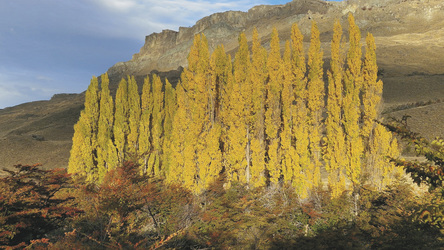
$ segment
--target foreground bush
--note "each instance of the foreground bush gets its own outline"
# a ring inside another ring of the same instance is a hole
[[[4,170],[9,175],[0,179],[0,245],[14,247],[23,247],[33,242],[49,242],[49,238],[54,240],[58,234],[63,234],[63,228],[69,223],[70,219],[83,212],[79,209],[66,204],[74,198],[63,194],[63,191],[70,186],[70,178],[66,171],[61,169],[49,170],[41,170],[38,165],[17,165],[14,170]]]
[[[35,166],[19,166],[1,181],[1,246],[8,247],[39,249],[145,249],[149,248],[180,249],[200,248],[269,249],[324,249],[328,248],[351,249],[385,248],[398,249],[438,248],[443,244],[441,231],[433,224],[424,222],[428,216],[424,213],[437,197],[434,193],[428,193],[421,197],[417,196],[410,185],[401,181],[381,191],[365,186],[361,187],[361,194],[358,209],[351,193],[346,192],[333,199],[328,191],[316,190],[310,193],[308,198],[301,199],[292,187],[273,185],[266,188],[252,189],[241,183],[233,183],[229,189],[223,186],[226,180],[223,175],[210,185],[207,191],[199,195],[193,195],[183,187],[166,185],[163,180],[141,177],[138,164],[127,162],[122,166],[109,171],[100,185],[88,184],[80,180],[72,182],[69,175],[60,170],[44,171]]]

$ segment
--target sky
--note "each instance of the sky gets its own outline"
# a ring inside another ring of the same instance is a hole
[[[186,27],[194,25],[196,21],[213,13],[234,10],[246,11],[251,7],[262,4],[284,4],[292,0],[132,0],[0,0],[0,109],[31,101],[48,100],[56,93],[81,93],[88,87],[91,77],[100,75],[117,62],[130,60],[133,54],[137,53],[144,44],[145,36],[155,32],[160,32],[164,29],[178,30],[179,26]]]

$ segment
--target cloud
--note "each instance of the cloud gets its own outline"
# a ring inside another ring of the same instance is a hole
[[[112,11],[119,12],[127,12],[133,9],[134,9],[135,6],[137,6],[137,1],[129,0],[96,0],[96,1],[98,4],[103,6]]]

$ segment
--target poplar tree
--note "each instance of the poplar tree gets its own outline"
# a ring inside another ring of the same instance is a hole
[[[250,173],[251,175],[250,182],[253,187],[257,187],[264,186],[266,181],[265,174],[265,148],[266,144],[265,139],[265,125],[264,121],[265,109],[265,89],[267,77],[267,53],[266,49],[262,47],[256,27],[255,29],[254,27],[252,41],[252,57],[251,62],[250,77],[252,88],[252,93],[251,97],[252,103],[252,121],[250,141],[251,159],[251,169]]]
[[[211,58],[210,64],[211,70],[212,84],[214,84],[215,92],[215,101],[214,105],[215,115],[215,122],[224,123],[224,114],[226,110],[227,103],[229,102],[228,97],[228,91],[227,87],[228,77],[229,72],[232,68],[228,69],[229,59],[228,55],[226,53],[223,45],[221,45],[216,47],[215,51],[212,53]]]
[[[309,149],[308,120],[307,95],[306,63],[303,45],[303,36],[298,27],[297,24],[293,24],[291,33],[292,49],[292,56],[291,61],[294,83],[295,109],[293,121],[294,121],[293,132],[295,143],[295,147],[297,154],[295,157],[293,168],[293,179],[292,183],[300,197],[303,198],[307,197],[307,188],[309,180],[307,179],[310,162]]]
[[[131,157],[136,157],[138,149],[138,141],[140,121],[141,112],[140,105],[140,97],[137,84],[133,75],[132,77],[128,77],[128,112],[128,130],[129,128],[127,140],[128,148],[128,152]]]
[[[215,116],[218,112],[218,106],[220,83],[214,76],[216,74],[211,65],[211,58],[209,54],[208,43],[206,36],[202,35],[200,54],[201,70],[201,78],[202,90],[205,92],[203,96],[207,99],[203,101],[204,105],[204,123],[202,126],[202,132],[200,136],[199,146],[198,150],[199,154],[198,164],[199,170],[199,193],[207,188],[218,177],[220,172],[222,169],[222,153],[220,147],[220,140],[222,129],[220,124],[216,122],[219,119]],[[221,56],[223,57],[222,49]]]
[[[98,125],[98,132],[97,139],[98,143],[97,152],[97,157],[98,179],[100,183],[102,181],[107,171],[113,168],[117,167],[117,158],[116,149],[112,140],[114,119],[114,104],[112,96],[110,95],[109,84],[109,78],[106,72],[101,78],[100,104],[99,105],[100,109]]]
[[[68,173],[75,173],[86,177],[86,181],[91,182],[96,180],[98,176],[97,163],[97,137],[99,113],[99,94],[98,79],[94,76],[85,94],[85,106],[80,115],[79,121],[75,124],[74,128],[73,145],[70,153],[70,157],[68,165]]]
[[[361,60],[362,53],[360,41],[361,37],[359,28],[355,24],[353,16],[350,14],[348,18],[349,22],[349,49],[347,55],[347,68],[344,81],[344,87],[345,95],[343,101],[343,106],[344,114],[343,119],[344,129],[346,136],[346,154],[348,158],[346,166],[347,176],[356,192],[360,183],[360,181],[362,166],[361,158],[363,154],[363,142],[360,133],[360,119],[361,115],[360,108],[361,104],[360,95],[363,80],[361,71],[362,59]]]
[[[115,106],[115,114],[114,116],[115,118],[113,134],[114,132],[114,142],[116,146],[118,157],[119,164],[122,164],[126,156],[127,142],[127,137],[129,133],[128,118],[128,111],[129,107],[128,100],[128,83],[123,77],[119,84],[116,95]]]
[[[246,165],[241,166],[240,177],[240,181],[249,185],[251,180],[251,158],[252,154],[251,147],[251,142],[253,135],[254,114],[252,97],[253,95],[253,87],[250,74],[251,68],[251,62],[250,53],[246,36],[243,32],[241,35],[242,51],[238,51],[239,53],[235,58],[235,64],[234,73],[235,81],[239,81],[241,92],[241,97],[243,100],[242,121],[244,129],[245,146],[244,151],[244,164]]]
[[[164,94],[162,90],[162,83],[160,77],[154,75],[152,79],[152,90],[151,94],[152,102],[151,123],[150,132],[152,140],[152,151],[148,162],[149,168],[152,168],[153,175],[158,177],[161,173],[161,162],[163,139],[163,135],[164,103]]]
[[[219,46],[212,55],[208,58],[208,43],[204,35],[202,35],[200,50],[201,59],[199,61],[202,65],[198,74],[202,91],[205,92],[200,95],[207,99],[202,100],[204,111],[204,122],[202,125],[202,130],[200,134],[197,147],[198,157],[198,181],[197,192],[199,193],[206,189],[210,184],[216,180],[222,170],[222,153],[220,144],[222,133],[222,129],[221,120],[222,122],[221,112],[224,113],[225,105],[221,103],[221,99],[227,99],[226,91],[227,77],[227,63],[228,58],[225,53],[223,46]]]
[[[169,81],[165,77],[165,83],[164,106],[164,119],[163,128],[164,134],[163,139],[164,137],[163,146],[163,163],[162,165],[164,169],[166,175],[170,171],[169,167],[171,163],[171,151],[173,127],[173,122],[174,118],[177,108],[176,93]]]
[[[249,110],[246,109],[248,102],[245,91],[248,91],[249,79],[250,58],[247,39],[244,33],[241,33],[239,37],[239,50],[236,52],[233,69],[234,73],[233,81],[230,86],[230,97],[228,105],[227,124],[228,128],[227,135],[227,148],[225,156],[227,161],[227,166],[228,182],[235,181],[246,183],[248,179],[247,175],[249,166],[246,155],[248,151],[248,135],[247,114]]]
[[[394,162],[390,161],[390,159],[396,159],[400,156],[399,147],[396,138],[392,136],[392,133],[388,131],[382,124],[375,124],[372,134],[371,140],[369,142],[369,146],[366,158],[367,158],[367,162],[371,167],[367,169],[366,173],[369,183],[381,190],[386,186],[392,183],[397,178],[403,174],[403,169],[396,166]]]
[[[282,76],[281,67],[282,61],[280,53],[280,47],[278,33],[277,29],[275,27],[272,32],[270,46],[270,51],[268,57],[267,64],[268,74],[267,93],[265,119],[265,130],[268,142],[268,159],[267,166],[270,176],[270,182],[276,184],[281,174],[280,167],[280,151],[279,147],[280,141],[279,135],[281,123],[281,117],[280,96]]]
[[[167,183],[181,184],[189,188],[193,185],[193,180],[190,178],[193,173],[187,175],[186,180],[184,172],[188,170],[185,169],[187,159],[186,154],[191,150],[188,150],[189,145],[187,145],[193,138],[186,138],[189,134],[189,118],[187,112],[189,108],[189,99],[186,90],[181,82],[179,82],[176,88],[177,108],[176,113],[173,119],[173,129],[171,135],[171,148],[170,146],[171,156],[169,166],[169,170],[166,175],[166,179]]]
[[[294,106],[295,100],[294,89],[293,91],[294,76],[291,67],[291,50],[290,43],[288,40],[285,45],[285,49],[283,59],[282,69],[283,75],[283,84],[281,96],[282,102],[282,131],[280,136],[281,144],[281,159],[282,157],[281,165],[283,178],[285,183],[291,183],[294,174],[293,167],[295,163],[297,153],[292,144],[293,136],[292,130],[293,128],[293,121],[295,108]]]
[[[363,108],[362,117],[363,123],[362,130],[362,134],[364,138],[368,139],[370,136],[372,131],[375,126],[375,119],[377,118],[381,103],[383,85],[382,81],[377,79],[377,75],[378,69],[376,59],[376,49],[375,42],[374,38],[372,34],[368,33],[366,39],[366,50],[363,68],[362,72],[363,76],[363,90],[362,88],[363,95],[362,104]]]
[[[141,117],[139,127],[138,150],[138,154],[140,158],[141,170],[143,174],[148,174],[149,176],[153,176],[152,165],[148,166],[148,160],[153,151],[151,131],[151,118],[153,110],[153,100],[151,90],[151,83],[148,75],[144,80],[142,91],[141,100]]]
[[[219,174],[216,169],[220,167],[219,172],[224,165],[228,170],[225,151],[228,151],[227,138],[229,108],[232,86],[232,70],[231,57],[225,53],[223,45],[216,48],[211,57],[211,80],[215,87],[215,93],[216,97],[215,102],[215,118],[214,124],[216,130],[212,131],[212,135],[217,134],[219,135],[218,141],[220,142],[212,144],[213,148],[209,151],[216,152],[214,147],[218,144],[220,154],[219,165],[215,168],[213,164],[211,173],[213,177]],[[204,185],[208,185],[209,181],[206,181]]]
[[[194,95],[193,93],[194,89],[192,85],[188,83],[189,81],[186,76],[188,70],[184,68],[184,72],[182,75],[182,89],[177,90],[178,110],[174,122],[174,131],[175,139],[180,155],[177,155],[178,171],[178,175],[180,172],[183,185],[187,188],[194,191],[195,185],[195,178],[197,175],[196,163],[195,161],[196,157],[197,133],[196,123],[193,119],[197,119],[193,113],[194,105]],[[177,135],[176,130],[182,134]]]
[[[310,187],[314,186],[315,187],[319,186],[321,180],[320,177],[320,169],[321,149],[320,144],[322,136],[322,113],[324,109],[324,98],[325,94],[323,76],[323,53],[320,46],[320,42],[319,31],[316,22],[313,21],[312,25],[310,45],[308,55],[308,63],[307,61],[308,71],[307,100],[309,124],[308,129],[309,133],[311,160],[308,179],[311,180]]]
[[[231,185],[232,175],[231,167],[230,166],[232,158],[230,156],[231,150],[230,139],[230,135],[232,126],[231,121],[233,104],[231,100],[234,90],[235,80],[234,82],[233,67],[232,60],[230,55],[228,55],[227,65],[226,70],[227,74],[226,83],[226,87],[224,93],[222,96],[222,101],[221,105],[223,109],[221,110],[222,125],[221,140],[223,157],[222,159],[222,163],[225,168],[227,179],[228,186]]]
[[[200,193],[209,187],[209,185],[215,181],[219,175],[222,169],[222,154],[220,150],[219,140],[221,135],[221,127],[219,123],[214,123],[210,129],[201,134],[203,139],[201,139],[197,149],[200,151],[199,166],[199,172],[198,170],[199,179],[198,186],[196,191]]]
[[[178,113],[184,111],[183,118],[181,113],[179,117],[182,118],[186,125],[178,125],[184,133],[174,140],[178,140],[179,145],[177,145],[182,153],[182,159],[175,164],[179,164],[173,167],[181,169],[184,186],[192,190],[197,193],[199,190],[198,176],[200,164],[205,153],[200,145],[206,139],[204,135],[201,135],[204,129],[205,122],[209,120],[208,105],[208,91],[207,87],[209,76],[208,72],[209,64],[209,58],[208,43],[205,36],[200,34],[195,35],[192,47],[188,56],[188,67],[182,72],[181,81],[183,91],[177,92],[178,104]],[[183,106],[184,110],[180,110]],[[184,134],[185,138],[181,138]],[[186,140],[182,143],[183,139]],[[183,97],[178,95],[184,95]]]
[[[335,21],[333,38],[331,44],[331,53],[330,70],[328,73],[328,85],[327,108],[327,116],[325,124],[326,130],[324,159],[325,161],[325,166],[328,173],[328,183],[332,198],[339,197],[345,189],[345,171],[344,167],[346,164],[345,137],[342,125],[343,90],[344,59],[341,50],[342,28],[339,21]]]
[[[361,133],[365,141],[365,174],[368,178],[371,184],[381,189],[392,182],[396,176],[400,176],[402,173],[388,158],[395,159],[399,156],[398,145],[397,141],[387,129],[374,121],[377,119],[381,103],[383,85],[382,81],[377,79],[377,73],[376,54],[375,52],[376,48],[374,38],[372,34],[368,33],[366,39],[366,50],[362,72],[363,76],[362,99],[362,126]]]

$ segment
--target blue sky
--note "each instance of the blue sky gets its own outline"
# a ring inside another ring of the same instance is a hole
[[[29,101],[46,100],[56,93],[79,93],[86,90],[92,76],[101,74],[117,62],[130,60],[132,55],[142,47],[146,35],[166,29],[178,30],[179,26],[191,26],[199,19],[212,13],[230,10],[240,10],[245,11],[258,4],[284,4],[291,0],[183,0],[37,0],[0,0],[0,109]]]

